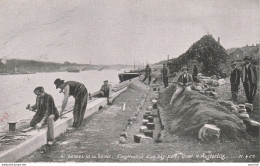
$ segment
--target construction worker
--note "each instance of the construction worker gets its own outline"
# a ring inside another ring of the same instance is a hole
[[[231,64],[232,71],[230,76],[231,90],[232,98],[233,102],[237,102],[238,101],[237,98],[238,90],[240,83],[240,79],[241,71],[238,69],[237,68],[236,63],[232,63],[234,64]]]
[[[168,87],[168,83],[169,69],[165,66],[167,65],[163,64],[162,74],[163,84],[164,82],[164,87],[167,88]]]
[[[178,84],[177,88],[173,95],[171,99],[170,104],[172,104],[174,100],[175,100],[177,96],[185,91],[191,91],[191,87],[190,86],[192,83],[193,82],[192,77],[188,72],[188,71],[187,67],[184,67],[180,70],[183,72],[178,78],[177,84]]]
[[[37,97],[36,98],[36,103],[35,105],[28,108],[30,110],[36,112],[36,113],[33,117],[30,123],[30,126],[33,127],[41,128],[45,123],[46,125],[47,119],[48,117],[53,114],[55,115],[54,120],[55,121],[59,118],[59,114],[57,109],[55,106],[54,100],[52,96],[46,93],[45,92],[43,87],[40,86],[36,88],[35,87],[34,92]]]
[[[105,97],[109,98],[110,96],[110,92],[111,88],[109,84],[108,85],[108,80],[105,80],[103,86],[102,84],[101,88],[99,92],[101,93],[100,97]]]
[[[85,88],[84,84],[74,81],[70,81],[64,82],[66,81],[59,79],[61,78],[57,78],[54,82],[55,86],[56,84],[56,89],[61,89],[61,91],[59,91],[64,93],[64,98],[62,102],[62,108],[61,106],[60,116],[62,116],[67,104],[69,96],[73,96],[75,99],[75,103],[73,109],[73,117],[74,119],[73,124],[71,129],[79,128],[84,118],[85,111],[87,106],[87,102],[88,94],[86,87]]]
[[[194,61],[193,64],[193,68],[192,77],[194,82],[199,82],[198,77],[197,79],[198,71],[198,67],[196,63],[196,61]]]
[[[253,103],[255,96],[257,88],[257,72],[256,68],[253,64],[249,63],[252,61],[252,58],[248,56],[247,56],[243,59],[245,62],[246,63],[242,66],[241,79],[243,83],[243,86],[245,90],[246,96],[248,103],[254,104]]]
[[[151,69],[149,65],[147,63],[145,70],[145,78],[142,80],[145,81],[148,77],[148,84],[150,84],[151,80]]]

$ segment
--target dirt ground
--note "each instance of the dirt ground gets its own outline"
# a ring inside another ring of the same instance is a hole
[[[135,143],[133,137],[134,134],[140,134],[139,130],[142,123],[143,115],[147,107],[151,105],[151,101],[154,97],[154,91],[140,81],[137,81],[129,87],[127,91],[123,93],[114,101],[113,105],[106,107],[85,120],[81,129],[73,131],[67,131],[58,138],[53,146],[45,146],[28,156],[20,160],[20,162],[66,162],[70,161],[75,162],[157,162],[259,162],[259,144],[255,142],[245,142],[241,143],[237,142],[226,142],[202,144],[196,140],[189,138],[183,138],[173,135],[168,132],[167,128],[163,131],[164,135],[162,143],[156,143],[155,140],[159,130],[158,118],[155,118],[155,123],[156,127],[153,140],[147,142]],[[128,136],[125,144],[120,144],[119,141],[120,135],[124,130]],[[137,121],[130,125],[128,125],[128,119],[132,117],[135,112],[138,112]],[[143,99],[145,99],[144,105],[139,112],[137,108]],[[121,108],[124,102],[127,104],[124,112]],[[165,90],[161,87],[161,93]]]

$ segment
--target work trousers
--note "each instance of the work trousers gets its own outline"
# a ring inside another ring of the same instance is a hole
[[[73,110],[73,119],[74,117],[73,127],[77,128],[80,127],[81,124],[84,118],[84,116],[86,109],[87,105],[88,93],[85,87],[83,87],[80,91],[75,99],[75,102]]]
[[[163,76],[163,81],[165,88],[168,87],[168,76]]]
[[[237,99],[237,97],[239,84],[235,83],[231,83],[231,88],[232,100],[235,102],[239,101]]]
[[[253,83],[248,80],[249,81],[243,82],[243,85],[245,92],[248,103],[254,104],[253,103],[255,96],[257,88],[257,83]]]
[[[191,87],[189,86],[178,86],[171,99],[170,103],[174,103],[173,102],[179,95],[185,91],[191,91]]]
[[[145,81],[148,77],[148,84],[150,84],[151,80],[151,76],[144,76],[146,77],[142,80]]]

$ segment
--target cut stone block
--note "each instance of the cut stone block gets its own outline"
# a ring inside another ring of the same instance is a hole
[[[144,135],[149,137],[153,138],[153,130],[145,130],[144,133]]]
[[[148,116],[148,119],[149,123],[153,123],[154,121],[154,120],[153,116]]]
[[[157,100],[155,99],[153,99],[152,102],[153,104],[157,104]]]
[[[204,124],[204,126],[199,130],[198,137],[201,141],[217,141],[215,140],[219,139],[220,133],[220,129],[214,125],[210,124]]]
[[[148,119],[148,116],[150,115],[144,114],[143,117],[143,119]]]
[[[236,114],[237,112],[238,114],[238,110],[237,107],[233,106],[231,108],[231,112]]]
[[[247,113],[247,110],[245,109],[239,109],[239,113]]]
[[[249,103],[245,103],[245,107],[247,111],[248,112],[252,112],[253,110],[253,104]]]
[[[147,109],[149,111],[150,111],[154,108],[152,106],[148,106]]]
[[[121,136],[119,139],[119,143],[122,144],[126,144],[126,138]]]
[[[146,116],[147,115],[149,115],[153,112],[149,111],[145,111]]]
[[[148,130],[154,130],[155,128],[155,124],[153,123],[147,123],[147,126]]]
[[[141,139],[142,136],[140,135],[134,135],[134,142],[139,143],[140,143]]]
[[[226,101],[226,104],[233,105],[234,105],[232,101]]]
[[[128,133],[124,132],[120,134],[120,137],[124,137],[127,138],[127,134]]]
[[[157,109],[158,107],[156,102],[154,105],[153,103],[153,109]]]
[[[14,121],[10,121],[8,122],[9,126],[9,132],[15,132],[16,128],[16,123],[18,122]]]
[[[143,119],[143,124],[145,127],[148,123],[148,120],[147,119]]]
[[[123,137],[127,138],[127,134],[128,133],[124,132],[119,135],[122,137]]]
[[[143,143],[152,143],[153,141],[154,140],[150,137],[149,137],[142,135],[134,135],[134,142],[138,143],[142,142]]]
[[[145,130],[147,130],[147,126],[141,126],[140,128],[140,132],[143,133],[144,133]]]
[[[238,105],[240,109],[245,109],[245,105],[244,104],[240,104]]]
[[[255,126],[260,127],[260,123],[256,121],[252,120],[250,120],[250,124],[253,126]]]

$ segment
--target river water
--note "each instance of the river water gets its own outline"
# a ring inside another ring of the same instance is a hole
[[[34,114],[35,113],[25,109],[27,104],[35,105],[36,96],[33,92],[35,87],[39,86],[43,86],[46,92],[52,95],[54,99],[56,106],[60,106],[63,98],[63,93],[59,93],[59,90],[55,88],[54,81],[57,77],[66,80],[64,81],[74,80],[79,82],[84,83],[89,93],[91,93],[99,90],[104,80],[109,80],[109,83],[113,85],[119,82],[118,74],[123,71],[117,70],[103,70],[101,71],[92,70],[88,71],[82,71],[79,73],[59,72],[53,73],[42,73],[19,75],[0,75],[0,126],[6,125],[8,121],[16,121]],[[73,100],[73,97],[70,97],[69,101]]]

